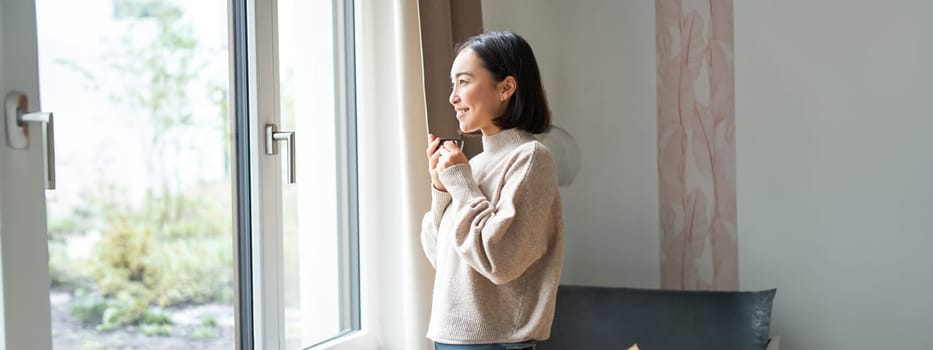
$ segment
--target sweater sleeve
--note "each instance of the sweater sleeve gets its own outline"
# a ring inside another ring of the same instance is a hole
[[[437,232],[444,212],[451,201],[451,194],[438,190],[432,186],[432,199],[431,210],[426,213],[423,218],[422,223],[421,241],[424,252],[430,263],[436,268]]]
[[[532,143],[533,147],[524,149],[514,158],[503,176],[498,189],[487,189],[491,193],[498,190],[498,200],[494,203],[481,191],[468,164],[459,164],[444,170],[439,176],[455,202],[449,210],[457,210],[454,242],[458,255],[476,271],[497,285],[507,284],[522,275],[528,268],[545,254],[552,240],[553,222],[547,216],[557,195],[556,165],[550,152],[540,143]]]

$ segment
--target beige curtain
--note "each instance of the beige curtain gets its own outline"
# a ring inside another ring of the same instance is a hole
[[[429,130],[437,135],[450,135],[449,129],[452,125],[455,136],[457,127],[452,109],[447,101],[449,89],[449,68],[453,58],[453,43],[481,31],[480,0],[428,1],[395,0],[395,28],[397,47],[396,65],[399,77],[398,84],[399,118],[403,184],[402,188],[403,212],[402,269],[403,320],[404,328],[403,343],[406,350],[433,349],[432,343],[425,338],[430,315],[434,272],[423,253],[420,241],[420,224],[422,216],[430,207],[430,179],[423,151],[426,145],[426,136]],[[445,31],[451,33],[450,39],[438,45],[428,45],[425,40]],[[470,149],[475,153],[480,149],[479,142],[471,142]],[[436,123],[444,123],[443,129],[430,127]],[[426,23],[432,24],[427,28],[421,27]],[[446,19],[447,25],[442,21],[433,19]],[[434,11],[424,11],[429,7]]]
[[[454,46],[471,36],[482,32],[483,28],[481,5],[481,0],[423,0],[419,2],[420,16],[422,54],[424,65],[424,83],[429,130],[436,135],[443,137],[458,137],[458,127],[454,112],[448,101],[450,90],[449,70],[455,54]],[[482,151],[480,136],[466,137],[464,150],[469,158]]]
[[[447,102],[449,68],[453,58],[453,42],[479,31],[481,27],[480,1],[437,1],[394,0],[361,2],[361,38],[358,54],[358,136],[360,140],[359,161],[361,250],[364,257],[361,274],[371,277],[363,287],[363,327],[384,350],[428,350],[434,347],[426,337],[431,305],[434,271],[425,257],[420,244],[420,220],[430,205],[430,182],[424,150],[430,121],[430,130],[437,135],[455,136],[457,128],[452,110]],[[471,30],[454,29],[463,27],[450,21],[452,17],[462,17],[461,13],[469,13]],[[446,38],[437,44],[439,26],[446,26]],[[479,150],[477,139],[466,146]],[[430,28],[421,27],[424,22],[430,22]]]
[[[424,155],[427,131],[417,4],[416,0],[361,1],[360,40],[357,54],[358,110],[360,231],[361,235],[362,275],[367,276],[362,287],[363,329],[385,350],[428,350],[433,345],[425,338],[429,316],[434,271],[422,252],[420,241],[420,218],[430,205],[430,180]]]
[[[425,337],[430,314],[434,273],[432,268],[424,255],[420,241],[420,224],[422,216],[430,207],[430,177],[427,171],[428,163],[424,155],[427,139],[427,131],[425,103],[424,88],[421,54],[421,42],[417,3],[409,0],[397,0],[396,5],[396,34],[398,38],[397,66],[400,78],[398,79],[399,123],[401,127],[401,152],[404,172],[402,176],[404,180],[402,196],[404,213],[403,220],[404,243],[402,248],[403,270],[403,291],[405,335],[405,349],[433,349],[432,345]]]

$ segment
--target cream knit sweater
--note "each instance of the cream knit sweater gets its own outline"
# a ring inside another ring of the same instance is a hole
[[[547,339],[550,333],[563,256],[563,233],[562,210],[558,189],[556,166],[551,152],[529,133],[518,129],[508,129],[483,139],[484,151],[470,160],[469,164],[458,164],[442,171],[439,176],[448,193],[432,189],[432,209],[423,217],[421,239],[425,254],[436,270],[430,322],[427,337],[437,342],[453,344],[505,343]]]

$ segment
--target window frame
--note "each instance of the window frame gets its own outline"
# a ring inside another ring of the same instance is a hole
[[[234,183],[237,198],[235,208],[237,279],[237,341],[239,349],[280,349],[285,345],[282,290],[284,283],[282,255],[281,188],[283,181],[278,157],[265,157],[262,147],[265,136],[261,126],[270,123],[278,124],[279,115],[278,66],[276,55],[278,44],[276,24],[276,0],[229,0],[229,9],[231,58],[234,123],[236,177]],[[358,12],[355,0],[333,0],[335,16],[335,49],[337,124],[343,142],[338,145],[339,189],[339,205],[343,207],[340,223],[341,267],[341,285],[342,323],[350,328],[329,340],[307,347],[311,349],[378,349],[377,337],[364,324],[363,288],[367,281],[361,269],[361,251],[357,139],[356,60]]]

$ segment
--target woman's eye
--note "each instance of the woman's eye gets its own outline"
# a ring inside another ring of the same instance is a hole
[[[465,80],[459,80],[459,85],[461,85],[461,86],[466,84],[468,82]]]

